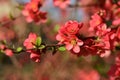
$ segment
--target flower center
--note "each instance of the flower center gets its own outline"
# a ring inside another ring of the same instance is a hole
[[[76,43],[77,45],[76,40],[72,39],[74,40],[71,40],[71,44],[76,45]]]

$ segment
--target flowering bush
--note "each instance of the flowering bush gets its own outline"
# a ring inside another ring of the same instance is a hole
[[[14,7],[18,9],[21,10],[15,13],[11,12],[10,11],[9,16],[5,16],[1,18],[0,23],[0,53],[5,55],[9,57],[15,66],[20,68],[22,65],[26,60],[19,59],[19,55],[20,56],[24,57],[25,54],[29,56],[30,59],[34,62],[43,64],[43,63],[48,61],[49,62],[48,67],[52,66],[53,70],[54,68],[60,68],[56,65],[64,65],[69,68],[66,70],[70,71],[69,70],[74,73],[74,69],[70,69],[69,65],[71,66],[71,64],[66,65],[68,61],[73,61],[75,66],[74,67],[72,62],[72,68],[79,68],[76,74],[74,75],[70,75],[68,71],[67,73],[65,72],[62,73],[65,74],[58,78],[61,80],[70,80],[68,79],[77,80],[119,80],[120,78],[120,70],[119,72],[120,64],[120,9],[120,1],[118,0],[86,0],[86,3],[82,0],[73,0],[75,1],[67,0],[51,0],[51,2],[48,0],[31,0],[23,4],[21,1],[22,4],[18,3],[16,7]],[[56,80],[57,78],[56,77],[52,78],[49,79],[49,77],[47,73],[52,73],[48,71],[46,71],[46,66],[43,65],[42,67],[41,74],[36,74],[38,75],[38,79],[36,76],[35,80]],[[52,53],[52,55],[57,55],[56,59],[47,57],[49,54],[47,53]],[[11,1],[0,1],[2,3],[6,3]],[[69,54],[69,59],[67,58],[66,53],[71,53]],[[61,77],[69,75],[69,77],[62,79],[64,78]],[[60,53],[65,53],[61,55],[60,57]],[[54,75],[52,74],[49,76],[51,77]],[[52,69],[47,68],[51,71],[52,71]],[[48,4],[52,5],[54,6],[49,6]],[[44,76],[40,75],[44,73]],[[28,38],[26,39],[27,34]],[[79,63],[77,63],[77,60],[78,60]],[[77,66],[81,66],[82,67],[77,67]],[[16,79],[11,79],[14,80],[18,80]],[[60,60],[64,60],[63,62]],[[29,26],[27,27],[24,26]],[[76,58],[77,55],[77,59]]]

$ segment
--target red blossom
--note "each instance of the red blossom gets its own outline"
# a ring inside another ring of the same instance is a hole
[[[92,19],[90,21],[90,26],[89,30],[92,31],[96,28],[96,26],[100,25],[102,23],[102,19],[101,18],[98,14],[94,14],[92,17]]]
[[[111,50],[114,50],[116,46],[118,46],[120,43],[120,27],[117,28],[112,30],[111,30],[109,34],[108,33],[109,37],[109,41]]]
[[[41,52],[38,50],[33,50],[34,47],[35,49],[36,38],[37,40],[37,35],[34,33],[30,33],[27,39],[25,40],[23,45],[27,48],[25,49],[29,49],[25,51],[29,52],[27,53],[30,53],[30,57],[33,61],[37,62],[40,62],[40,56]]]
[[[80,46],[84,45],[83,44],[83,41],[78,39],[77,37],[73,36],[71,36],[71,37],[63,43],[66,45],[66,49],[70,51],[71,50],[75,53],[79,53],[80,51]]]
[[[60,41],[59,44],[65,44],[67,50],[72,51],[75,53],[79,53],[80,51],[80,46],[84,45],[83,44],[83,41],[77,38],[76,34],[78,34],[82,26],[83,26],[82,23],[79,23],[75,21],[71,21],[67,22],[64,26],[61,27],[57,36],[56,37],[57,40]]]
[[[70,0],[53,0],[55,6],[60,7],[58,8],[64,9],[70,4]]]
[[[40,52],[31,50],[30,53],[31,51],[30,57],[33,61],[38,62],[40,62]]]
[[[9,49],[7,49],[4,51],[6,55],[10,57],[13,56],[13,51]]]
[[[0,50],[2,50],[5,54],[6,55],[10,57],[13,56],[13,51],[10,49],[6,47],[6,45],[1,44],[0,46]]]
[[[90,28],[89,29],[92,33],[92,30],[95,34],[95,35],[100,37],[105,35],[106,33],[110,32],[111,29],[109,27],[108,29],[104,19],[106,16],[106,12],[104,10],[98,13],[95,13],[92,17],[92,19],[90,21]]]
[[[83,23],[79,23],[75,21],[70,21],[66,22],[66,24],[60,28],[59,33],[56,37],[57,40],[60,41],[64,40],[64,38],[69,37],[69,36],[78,34],[80,30],[83,25]]]
[[[111,13],[112,15],[111,14],[112,25],[115,26],[119,26],[120,24],[120,6],[119,8],[120,4],[119,6],[120,1],[119,0],[115,0],[118,1],[113,4],[115,5],[111,5],[113,6],[109,9],[111,9]]]
[[[79,23],[75,21],[70,21],[66,23],[61,29],[61,33],[63,33],[69,35],[74,35],[78,33],[83,25],[82,23]]]
[[[120,76],[120,56],[119,54],[116,58],[115,63],[110,69],[108,73],[110,77],[110,80],[113,80]]]
[[[30,0],[32,1],[26,4],[24,9],[23,9],[22,13],[26,18],[27,22],[32,22],[33,21],[37,23],[44,22],[46,22],[46,12],[43,12],[38,9],[42,6],[41,0]]]
[[[37,38],[37,35],[34,33],[30,33],[28,37],[24,42],[23,45],[27,48],[25,49],[30,49],[34,48],[34,45]]]
[[[96,43],[96,40],[88,38],[89,39],[84,40],[84,44],[85,45],[81,46],[81,51],[76,55],[81,56],[94,55],[99,55],[101,57],[108,57],[110,55],[110,51],[107,47],[105,43],[102,41],[97,41]]]

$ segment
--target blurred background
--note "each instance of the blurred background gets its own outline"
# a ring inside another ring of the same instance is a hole
[[[101,58],[97,56],[89,56],[83,57],[85,56],[78,57],[66,51],[67,52],[58,52],[54,55],[53,56],[50,50],[46,54],[42,55],[41,56],[41,61],[40,63],[36,63],[34,62],[29,59],[29,53],[23,53],[17,54],[13,57],[9,57],[4,54],[0,54],[0,80],[108,80],[108,77],[107,72],[109,69],[110,64],[112,64],[113,60],[112,61],[112,56],[104,58]],[[88,36],[92,33],[86,33],[89,27],[88,22],[92,14],[97,11],[104,0],[98,1],[100,0],[71,0],[70,5],[74,5],[72,6],[65,7],[67,8],[63,10],[58,7],[54,6],[53,1],[54,0],[43,0],[43,6],[39,9],[46,12],[47,12],[47,21],[46,23],[36,24],[34,22],[30,23],[27,23],[24,16],[21,14],[21,10],[20,7],[25,5],[26,3],[30,1],[31,0],[0,0],[0,40],[7,40],[7,41],[10,45],[14,44],[15,47],[22,46],[24,41],[27,37],[30,32],[33,32],[42,37],[43,42],[47,43],[48,44],[56,44],[57,42],[55,38],[56,35],[58,30],[62,24],[69,20],[76,20],[80,22],[82,22],[81,21],[85,23],[84,27],[81,29],[80,33],[86,36]],[[91,4],[94,3],[99,5],[97,6],[73,6],[79,4],[80,5],[86,5]],[[11,20],[12,17],[15,17],[15,20]]]

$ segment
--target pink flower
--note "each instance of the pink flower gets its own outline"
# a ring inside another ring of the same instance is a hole
[[[108,73],[109,77],[110,75],[110,80],[117,80],[117,78],[119,78],[120,74],[120,56],[119,54],[116,58],[115,64],[111,67]],[[118,79],[118,80],[119,80],[119,79]]]
[[[41,0],[31,0],[31,2],[26,5],[26,8],[33,10],[35,12],[39,10],[39,9],[42,5]]]
[[[24,42],[23,44],[26,48],[27,50],[28,48],[27,52],[30,53],[30,57],[33,61],[38,62],[40,62],[40,56],[41,52],[38,50],[34,50],[32,49],[36,46],[35,45],[37,37],[38,36],[34,33],[30,33],[28,37]]]
[[[58,8],[64,9],[70,4],[70,0],[53,0],[55,6],[60,7]]]
[[[66,49],[70,51],[73,51],[73,53],[79,53],[80,51],[80,46],[84,45],[83,44],[83,41],[79,39],[75,36],[63,37],[65,36],[62,37],[61,35],[57,35],[57,40],[61,41],[58,43],[61,44],[65,44]]]
[[[24,42],[23,45],[27,48],[25,49],[30,49],[34,48],[34,45],[36,41],[37,37],[38,36],[34,33],[30,33],[28,37]]]
[[[14,55],[13,54],[12,50],[8,49],[7,49],[4,51],[6,55],[10,57]]]
[[[110,54],[109,50],[110,52],[109,47],[109,43],[106,43],[109,41],[105,40],[107,41],[104,41],[100,40],[102,41],[97,41],[93,39],[87,38],[89,39],[84,40],[84,44],[85,45],[81,46],[81,50],[78,54],[78,56],[84,55],[82,56],[93,55],[99,55],[101,57],[108,57]]]
[[[106,27],[108,26],[107,25],[103,23],[103,24],[100,25],[96,27],[96,31],[95,31],[97,36],[101,37],[106,35],[107,33],[111,31],[111,29]]]
[[[57,40],[62,42],[63,41],[68,37],[72,35],[74,35],[78,34],[80,30],[83,25],[83,23],[79,23],[75,21],[70,21],[66,22],[66,24],[60,28],[58,35],[56,37]]]
[[[108,35],[109,35],[109,39],[110,45],[111,50],[114,50],[116,46],[118,46],[120,42],[120,27],[119,27],[115,29],[112,29]]]
[[[72,53],[79,53],[80,51],[80,45],[81,47],[83,45],[83,41],[77,38],[77,36],[76,36],[79,32],[83,24],[81,23],[79,23],[75,21],[70,21],[68,22],[63,26],[60,28],[59,32],[56,37],[56,38],[59,42],[59,44],[65,44],[66,49],[70,51],[72,51]]]
[[[2,50],[5,54],[6,55],[10,57],[13,56],[13,51],[12,50],[7,48],[5,45],[1,44],[0,46],[0,50]]]
[[[94,32],[96,36],[97,36],[101,37],[105,35],[109,32],[110,32],[111,29],[109,27],[108,29],[106,23],[104,23],[104,17],[106,16],[106,12],[104,10],[102,11],[98,14],[98,12],[96,15],[96,13],[93,15],[91,20],[90,21],[90,26],[89,31]]]
[[[94,14],[92,17],[92,19],[90,21],[90,26],[89,30],[91,31],[95,31],[93,30],[97,27],[95,26],[99,26],[102,22],[102,19],[101,18],[98,14]]]
[[[72,35],[69,39],[64,42],[65,46],[67,50],[72,51],[75,53],[79,53],[80,51],[80,46],[84,45],[83,44],[83,41],[78,39],[77,37],[73,36]]]
[[[37,62],[40,62],[40,53],[36,51],[31,51],[30,57],[33,61]]]
[[[30,0],[32,1],[26,4],[24,9],[23,9],[22,13],[26,18],[27,22],[32,22],[33,21],[37,23],[44,22],[46,22],[46,12],[43,12],[38,9],[42,6],[41,0]]]
[[[83,25],[83,23],[79,23],[75,21],[69,21],[62,27],[61,28],[61,33],[69,35],[74,35],[78,33]]]

